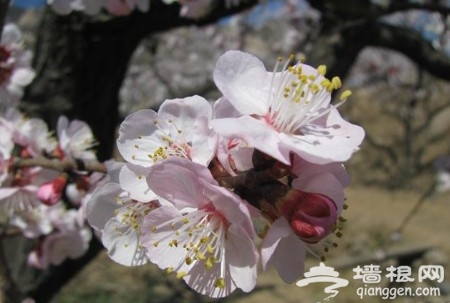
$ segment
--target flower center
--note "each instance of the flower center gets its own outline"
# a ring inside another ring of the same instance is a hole
[[[341,81],[339,77],[334,77],[330,80],[324,77],[326,70],[326,66],[322,65],[316,69],[298,62],[292,66],[289,65],[295,57],[292,56],[287,60],[279,58],[272,74],[271,85],[271,98],[268,113],[264,119],[276,129],[281,132],[298,135],[301,134],[301,128],[310,122],[326,114],[334,107],[329,104],[332,91],[339,89],[342,85]],[[341,96],[341,101],[336,107],[342,104],[350,94],[350,91],[345,91]],[[284,61],[284,64],[279,72],[280,66]]]
[[[177,277],[182,278],[187,274],[186,268],[198,262],[203,263],[205,270],[210,270],[217,265],[220,266],[219,271],[220,273],[214,282],[214,286],[220,288],[225,287],[225,254],[224,243],[226,236],[226,229],[227,223],[221,214],[216,211],[212,205],[209,205],[199,210],[183,214],[181,217],[177,217],[159,226],[154,226],[151,231],[155,233],[161,232],[163,236],[153,243],[153,246],[166,245],[175,249],[180,249],[185,252],[180,254],[185,256],[175,264],[167,268],[168,273],[177,272]]]
[[[185,137],[182,130],[180,129],[172,119],[164,120],[154,119],[153,123],[157,128],[157,134],[154,134],[157,138],[145,138],[153,141],[157,140],[160,146],[151,152],[146,155],[153,163],[166,159],[171,156],[175,156],[184,158],[191,159],[191,149],[192,143],[188,140]],[[139,144],[135,144],[134,147],[136,149],[140,149]],[[132,154],[132,159],[136,161],[136,156]],[[145,139],[141,136],[138,136],[138,139]]]

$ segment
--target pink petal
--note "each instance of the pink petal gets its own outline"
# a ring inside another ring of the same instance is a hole
[[[154,123],[154,121],[159,119],[157,113],[151,110],[140,110],[126,117],[119,129],[119,136],[117,142],[118,149],[124,159],[128,162],[146,167],[150,167],[154,162],[149,156],[161,146],[161,140],[157,140],[163,136],[163,135]]]
[[[265,271],[270,265],[274,265],[283,281],[290,283],[294,282],[304,270],[304,262],[306,254],[305,244],[294,234],[285,218],[280,218],[271,225],[263,241],[261,252],[261,258],[263,267]]]
[[[119,175],[119,182],[121,187],[125,190],[129,192],[130,198],[139,201],[143,202],[147,202],[158,199],[158,197],[149,187],[146,179],[149,169],[145,167],[140,166],[127,163],[126,165],[122,166]]]
[[[226,243],[226,252],[232,278],[236,286],[245,292],[249,292],[254,289],[256,283],[257,275],[258,254],[255,248],[255,246],[251,238],[244,236],[243,232],[237,225],[230,225],[228,236]]]
[[[137,230],[133,229],[130,225],[126,225],[119,222],[114,218],[111,218],[106,224],[102,234],[102,243],[108,251],[108,255],[117,263],[127,266],[139,266],[147,263],[146,250],[140,247],[139,238]]]
[[[107,183],[104,185],[96,188],[91,197],[87,202],[86,207],[86,214],[88,222],[93,227],[98,230],[103,230],[105,225],[108,220],[115,216],[114,211],[121,206],[115,202],[115,199],[119,194],[123,192],[119,184],[113,183]]]
[[[246,115],[256,114],[262,116],[268,112],[268,102],[269,101],[267,89],[270,88],[270,81],[269,76],[263,63],[256,57],[250,54],[239,51],[228,51],[218,59],[213,75],[215,83],[221,92],[240,113]]]
[[[199,208],[208,202],[202,192],[202,185],[200,180],[205,180],[210,183],[217,184],[206,167],[195,163],[183,158],[173,157],[155,164],[150,170],[147,179],[149,186],[156,194],[167,200],[172,201],[177,208],[190,207],[194,207]]]
[[[249,145],[286,164],[290,164],[289,149],[285,148],[281,143],[280,137],[278,132],[264,122],[253,118],[249,116],[244,116],[235,119],[231,118],[227,118],[214,120],[211,123],[217,133],[222,136],[229,139],[237,139],[242,140]]]

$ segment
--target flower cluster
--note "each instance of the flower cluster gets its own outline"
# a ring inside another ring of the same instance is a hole
[[[90,227],[86,223],[84,212],[84,202],[88,198],[90,190],[103,177],[104,173],[88,173],[76,170],[69,172],[59,171],[50,167],[54,161],[63,163],[78,160],[96,160],[96,156],[92,150],[94,139],[91,131],[87,124],[76,120],[70,122],[63,115],[58,121],[56,138],[49,133],[48,128],[44,121],[37,119],[27,118],[15,109],[10,107],[0,119],[0,215],[8,219],[7,223],[27,238],[36,239],[36,246],[29,256],[29,264],[38,268],[46,268],[51,265],[58,265],[67,258],[77,258],[83,255],[87,250],[92,234]]]
[[[338,105],[331,105],[331,93],[342,86],[339,78],[326,79],[326,66],[320,66],[316,69],[301,62],[279,60],[273,72],[268,72],[260,60],[250,54],[238,51],[229,51],[219,58],[214,73],[214,81],[222,94],[221,98],[212,104],[199,96],[164,101],[158,111],[142,110],[129,115],[120,126],[117,147],[125,162],[109,166],[109,180],[96,188],[86,206],[86,213],[89,223],[98,231],[110,257],[118,263],[129,266],[141,265],[150,262],[182,279],[197,292],[213,297],[225,297],[238,288],[248,293],[255,287],[259,265],[265,270],[273,265],[283,280],[289,283],[295,281],[303,271],[303,264],[307,251],[322,256],[334,243],[327,240],[331,235],[340,236],[341,222],[346,220],[340,215],[344,207],[344,188],[351,182],[342,163],[350,158],[365,137],[363,129],[344,120],[336,109],[351,93],[345,90]]]
[[[18,27],[14,24],[6,24],[1,35],[0,46],[0,109],[9,106],[15,106],[22,97],[23,93],[23,88],[31,82],[35,76],[35,71],[30,67],[32,55],[31,52],[23,48],[22,39],[22,34]]]

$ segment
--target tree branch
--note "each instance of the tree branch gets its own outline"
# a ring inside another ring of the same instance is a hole
[[[37,157],[39,158],[21,159],[15,158],[13,162],[13,167],[21,168],[26,167],[34,167],[38,166],[55,170],[63,172],[69,172],[77,170],[81,171],[96,172],[107,173],[106,168],[104,164],[93,160],[69,159],[71,158],[61,160],[55,159],[49,159],[42,157]]]
[[[0,0],[0,38],[2,33],[4,24],[8,10],[10,4],[10,0]]]
[[[391,25],[380,22],[371,27],[370,31],[365,33],[367,41],[367,45],[378,46],[383,47],[401,52],[431,74],[445,80],[450,80],[450,57],[446,54],[437,50],[428,42],[423,38],[421,34],[414,30],[406,28]]]

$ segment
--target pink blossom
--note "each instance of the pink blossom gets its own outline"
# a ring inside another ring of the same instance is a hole
[[[48,215],[51,208],[43,204],[36,206],[32,209],[28,211],[24,211],[12,214],[10,217],[9,223],[14,226],[21,230],[22,235],[28,238],[38,238],[44,235],[50,234],[54,229],[54,227]],[[56,205],[52,207],[61,207]]]
[[[21,157],[34,157],[40,155],[44,151],[50,153],[56,146],[56,140],[52,137],[47,125],[43,120],[36,118],[27,118],[20,112],[14,108],[8,108],[5,114],[0,119],[1,128],[6,132],[5,136],[14,143],[12,144],[8,143],[9,150],[4,150],[4,158],[11,158],[12,149],[16,146],[20,148]]]
[[[218,135],[218,141],[216,153],[216,157],[224,169],[231,175],[236,175],[237,172],[241,171],[245,171],[253,168],[252,157],[254,149],[243,141],[236,138],[225,138]],[[214,119],[228,118],[241,116],[227,100],[222,98],[215,102],[214,107]]]
[[[0,210],[10,215],[16,213],[24,211],[29,211],[41,203],[37,197],[37,193],[39,186],[48,180],[56,177],[58,173],[52,170],[37,168],[24,168],[13,175],[9,174],[0,188]]]
[[[213,297],[223,297],[229,295],[234,289],[239,288],[246,292],[252,291],[256,282],[258,255],[253,241],[254,233],[253,226],[248,208],[238,196],[217,184],[206,167],[182,158],[172,158],[156,164],[151,168],[147,178],[150,188],[157,194],[171,203],[155,210],[145,217],[142,229],[142,245],[147,248],[147,255],[150,261],[169,272],[176,272],[177,277],[182,278],[192,288],[198,292]]]
[[[81,225],[78,219],[77,210],[72,209],[68,211],[62,204],[58,204],[47,209],[47,216],[54,228],[53,232],[41,238],[38,247],[28,255],[28,261],[29,264],[37,268],[43,269],[47,268],[51,265],[58,265],[68,258],[75,259],[83,256],[89,247],[89,243],[92,237],[92,232],[82,221]]]
[[[160,200],[156,200],[157,196],[150,191],[144,177],[139,180],[137,176],[141,174],[144,168],[129,164],[121,166],[119,175],[108,182],[97,187],[90,198],[86,202],[86,216],[88,221],[92,227],[101,233],[101,240],[112,260],[120,264],[127,266],[137,266],[147,263],[147,258],[145,254],[145,249],[141,244],[141,227],[143,223],[144,217],[159,206]],[[133,180],[137,181],[134,187],[132,186]],[[121,182],[124,182],[124,187]]]
[[[343,208],[344,200],[343,188],[349,184],[349,178],[341,163],[329,163],[325,165],[320,165],[308,162],[296,156],[293,160],[293,174],[297,177],[292,181],[293,190],[277,202],[278,213],[270,215],[277,218],[270,226],[263,240],[261,251],[261,258],[264,270],[273,265],[283,280],[288,283],[294,282],[303,271],[303,265],[306,252],[313,243],[320,241],[333,232],[333,227]],[[320,247],[321,243],[313,245]]]
[[[238,51],[228,51],[219,58],[214,73],[214,81],[224,96],[241,115],[239,118],[231,118],[217,119],[212,122],[214,128],[221,136],[238,139],[284,163],[290,164],[290,154],[294,153],[311,162],[321,164],[332,162],[349,160],[352,153],[356,151],[364,136],[364,132],[362,128],[345,121],[339,114],[335,106],[330,104],[331,91],[340,87],[340,81],[337,77],[329,80],[324,77],[325,71],[324,65],[316,69],[299,62],[295,66],[287,68],[286,64],[280,72],[268,73],[262,62],[252,55]],[[349,93],[345,92],[341,95],[344,101]]]
[[[187,158],[195,162],[207,165],[214,155],[216,143],[216,139],[209,126],[209,122],[212,117],[212,107],[204,98],[197,96],[181,99],[165,100],[157,113],[151,110],[142,110],[129,115],[122,123],[119,130],[119,137],[117,141],[117,145],[120,153],[127,162],[144,167],[150,167],[156,162],[172,156]]]
[[[92,131],[87,123],[79,120],[74,120],[69,122],[68,117],[62,116],[58,118],[57,129],[57,136],[60,149],[64,156],[81,159],[92,160],[96,159],[95,153],[92,149],[96,143]]]
[[[35,72],[31,67],[32,52],[23,49],[22,42],[22,35],[18,27],[14,24],[6,24],[1,35],[0,46],[0,98],[2,105],[13,106],[19,101],[23,94],[24,87],[31,83],[35,76]]]
[[[40,246],[36,250],[32,251],[28,257],[28,263],[36,268],[45,269],[52,265],[60,265],[65,260],[69,258],[72,259],[76,259],[84,255],[89,246],[89,242],[92,236],[90,229],[85,227],[75,229],[56,232],[44,238]]]

